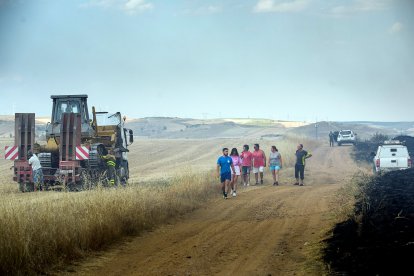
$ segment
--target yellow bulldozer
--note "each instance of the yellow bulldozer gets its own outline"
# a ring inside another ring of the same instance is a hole
[[[46,140],[41,143],[35,143],[35,113],[15,113],[15,146],[6,147],[6,158],[14,161],[14,181],[18,182],[21,191],[28,191],[36,189],[33,180],[32,171],[28,161],[29,150],[36,154],[40,161],[44,177],[44,185],[40,188],[45,190],[57,187],[63,187],[69,190],[77,190],[90,189],[97,185],[112,186],[125,185],[129,179],[128,146],[133,143],[133,130],[125,128],[126,117],[121,118],[121,113],[96,112],[92,106],[92,119],[88,111],[87,95],[52,95],[53,104],[51,120],[47,125],[45,130]]]

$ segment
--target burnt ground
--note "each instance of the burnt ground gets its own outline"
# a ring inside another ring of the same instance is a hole
[[[356,197],[356,203],[354,207],[354,215],[349,219],[335,226],[332,237],[325,240],[326,246],[324,253],[324,259],[330,266],[333,275],[412,275],[412,256],[414,256],[414,168],[402,171],[395,171],[373,177],[366,183],[358,183],[361,191]],[[355,149],[354,157],[361,162],[365,156],[369,156],[373,143],[360,143]],[[414,140],[409,139],[405,139],[410,152],[414,152],[411,144]]]

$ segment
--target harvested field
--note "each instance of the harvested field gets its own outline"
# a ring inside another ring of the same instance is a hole
[[[240,153],[243,145],[247,143],[252,151],[254,143],[258,143],[268,156],[271,145],[276,145],[282,155],[287,166],[292,166],[297,143],[302,143],[311,148],[315,147],[315,143],[308,139],[304,139],[291,137],[281,139],[274,140],[232,139],[213,139],[199,140],[177,139],[172,140],[166,139],[146,139],[138,140],[134,143],[129,156],[131,160],[134,164],[131,170],[131,183],[137,183],[146,180],[165,178],[190,170],[193,172],[201,172],[215,169],[217,159],[222,153],[222,148],[225,147],[231,148],[236,147]]]

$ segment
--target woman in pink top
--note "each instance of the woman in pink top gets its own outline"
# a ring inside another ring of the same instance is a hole
[[[230,184],[232,189],[232,196],[235,197],[236,197],[236,192],[238,176],[240,176],[242,160],[241,159],[236,148],[232,148],[232,150],[230,156],[232,159],[234,167],[234,174],[232,171],[232,179]]]

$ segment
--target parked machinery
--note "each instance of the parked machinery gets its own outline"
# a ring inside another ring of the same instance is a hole
[[[14,181],[18,182],[21,191],[34,189],[32,173],[28,160],[27,151],[31,150],[36,153],[41,163],[44,176],[45,189],[58,186],[73,190],[91,188],[100,183],[105,186],[116,185],[125,185],[129,177],[128,152],[128,146],[133,143],[133,131],[124,127],[126,118],[121,118],[121,113],[96,112],[92,106],[92,119],[89,118],[87,99],[88,95],[60,95],[51,97],[53,102],[51,121],[46,127],[46,143],[35,143],[35,113],[15,113],[15,146],[7,148],[15,150],[14,160]],[[107,164],[114,164],[115,170]]]

